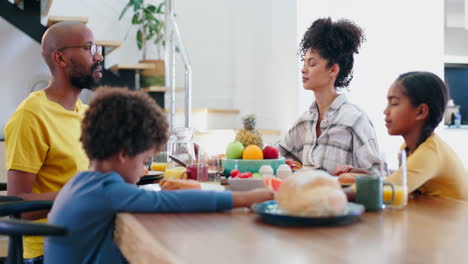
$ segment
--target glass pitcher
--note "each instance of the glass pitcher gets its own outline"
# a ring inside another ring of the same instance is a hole
[[[167,143],[167,165],[165,173],[165,177],[170,178],[186,178],[185,174],[186,168],[183,167],[170,158],[170,154],[187,165],[187,166],[195,163],[195,155],[193,137],[193,133],[191,129],[187,128],[175,128]]]

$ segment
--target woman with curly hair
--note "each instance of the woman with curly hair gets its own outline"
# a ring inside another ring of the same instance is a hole
[[[115,217],[118,212],[209,212],[226,210],[236,207],[249,207],[254,203],[273,199],[273,193],[265,188],[244,192],[222,192],[194,190],[166,191],[151,191],[138,188],[135,184],[144,173],[145,163],[150,160],[155,152],[161,149],[168,139],[168,125],[165,115],[152,99],[146,93],[113,88],[115,89],[101,89],[91,103],[82,124],[82,134],[80,139],[86,152],[94,167],[92,171],[80,172],[65,185],[56,198],[48,219],[49,223],[65,226],[69,233],[62,237],[52,237],[46,240],[45,251],[45,263],[120,263],[120,253],[113,239]]]
[[[280,142],[280,150],[283,155],[301,162],[305,165],[317,167],[332,174],[337,167],[348,165],[357,168],[362,168],[373,174],[382,175],[388,175],[386,163],[380,159],[380,153],[374,129],[372,124],[368,117],[360,108],[349,102],[345,94],[341,93],[343,89],[347,88],[353,77],[352,72],[354,60],[353,56],[358,50],[365,37],[361,28],[349,20],[343,19],[334,22],[329,18],[323,18],[315,21],[307,30],[300,44],[300,51],[304,64],[302,71],[302,80],[304,89],[312,91],[315,96],[315,100],[304,114],[296,122]]]

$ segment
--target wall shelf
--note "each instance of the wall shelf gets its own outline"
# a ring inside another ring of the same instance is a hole
[[[447,55],[445,56],[444,57],[444,63],[445,65],[450,64],[448,65],[453,64],[457,65],[462,64],[467,64],[468,66],[468,56],[459,56]]]

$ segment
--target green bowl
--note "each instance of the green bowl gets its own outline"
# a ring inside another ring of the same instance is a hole
[[[273,169],[276,175],[276,170],[281,164],[285,164],[285,157],[281,157],[277,159],[252,160],[234,159],[222,159],[223,173],[227,178],[230,174],[231,170],[235,169],[237,163],[237,168],[241,172],[245,172],[249,171],[253,173],[258,172],[262,165],[270,165]]]

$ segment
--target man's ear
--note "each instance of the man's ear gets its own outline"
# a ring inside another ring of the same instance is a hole
[[[54,51],[52,54],[52,58],[55,64],[59,65],[59,67],[63,67],[67,66],[68,63],[66,62],[64,57],[62,53],[58,51]]]
[[[416,120],[424,120],[428,117],[429,113],[429,108],[427,104],[422,104],[418,106]]]

